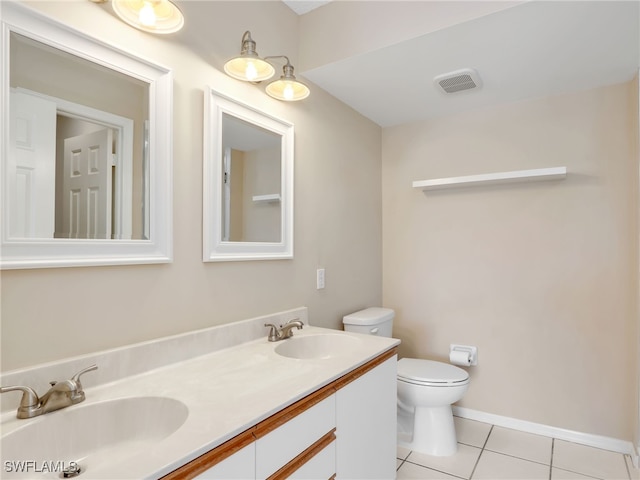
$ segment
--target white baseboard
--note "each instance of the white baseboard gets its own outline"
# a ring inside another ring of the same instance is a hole
[[[637,469],[639,459],[640,449],[636,450],[632,442],[604,436],[579,432],[498,415],[456,406],[454,404],[453,409],[454,415],[465,418],[479,421],[534,434],[542,435],[572,442],[630,455],[634,464]]]

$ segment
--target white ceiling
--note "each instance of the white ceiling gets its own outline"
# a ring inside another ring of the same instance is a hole
[[[374,51],[298,73],[383,127],[396,125],[508,102],[560,94],[629,81],[638,72],[640,55],[639,1],[531,1],[499,12]],[[473,68],[478,72],[483,84],[481,88],[448,95],[442,93],[432,84],[435,76],[466,67]],[[316,8],[316,2],[289,2]]]
[[[326,4],[332,0],[283,0],[284,3],[296,13],[300,15],[304,14]]]

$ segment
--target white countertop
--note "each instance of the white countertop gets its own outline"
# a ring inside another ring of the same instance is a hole
[[[359,339],[355,348],[330,358],[301,360],[281,356],[273,350],[284,341],[268,342],[266,337],[245,343],[102,385],[86,389],[86,402],[39,417],[41,419],[76,408],[82,408],[96,403],[129,397],[167,397],[182,402],[188,409],[188,417],[181,427],[163,440],[137,451],[128,446],[131,456],[114,465],[113,455],[92,455],[87,460],[90,468],[78,478],[139,479],[143,478],[154,479],[167,474],[219,445],[289,405],[399,344],[399,340],[307,326],[301,330],[294,330],[294,337],[323,333],[342,334]],[[1,422],[3,436],[34,420],[18,420],[5,414]]]

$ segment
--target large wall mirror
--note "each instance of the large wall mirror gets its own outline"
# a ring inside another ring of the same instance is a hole
[[[6,1],[2,7],[2,74],[1,84],[2,120],[2,180],[0,187],[2,242],[0,260],[2,268],[27,268],[167,262],[171,260],[171,147],[172,76],[170,70],[141,59],[79,33],[19,4]]]
[[[204,150],[203,261],[249,260],[293,258],[293,125],[220,94],[209,88],[205,93],[205,115]]]

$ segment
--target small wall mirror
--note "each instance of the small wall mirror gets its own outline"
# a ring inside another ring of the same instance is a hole
[[[90,38],[21,5],[7,2],[3,7],[2,30],[3,39],[2,58],[3,76],[1,82],[2,112],[2,180],[0,195],[2,206],[2,248],[0,259],[2,268],[23,268],[167,262],[171,260],[171,109],[172,77],[170,71]]]
[[[247,260],[293,258],[293,125],[220,94],[209,88],[205,93],[205,121],[204,148],[203,261]]]

